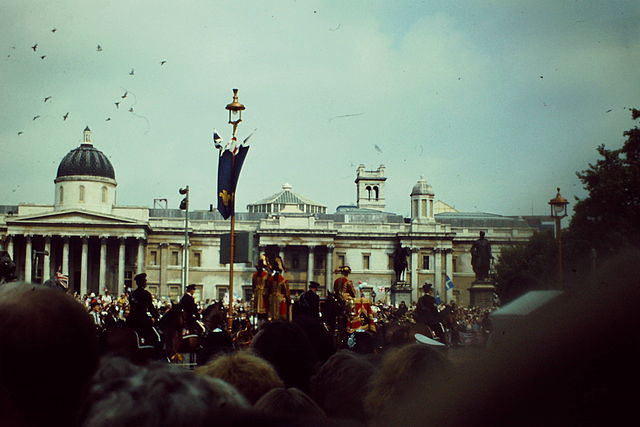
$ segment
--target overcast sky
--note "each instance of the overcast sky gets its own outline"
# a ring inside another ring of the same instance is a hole
[[[408,216],[410,189],[422,175],[432,185],[437,197],[463,211],[479,211],[510,215],[546,214],[557,185],[568,200],[586,195],[574,173],[597,159],[596,146],[620,147],[624,131],[634,126],[627,108],[640,106],[640,1],[625,1],[488,1],[213,1],[3,0],[0,4],[0,136],[1,160],[0,204],[53,203],[55,174],[61,158],[80,144],[84,127],[91,127],[94,145],[109,157],[116,171],[118,205],[153,206],[153,198],[168,198],[172,208],[179,205],[178,187],[190,185],[193,210],[215,205],[217,160],[211,136],[214,127],[227,139],[230,134],[225,107],[231,100],[234,87],[246,109],[238,132],[241,138],[257,128],[238,186],[237,209],[278,192],[286,181],[300,194],[327,206],[330,213],[339,205],[356,203],[355,170],[360,163],[370,170],[386,165],[386,210]]]

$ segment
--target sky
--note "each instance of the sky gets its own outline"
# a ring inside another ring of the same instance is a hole
[[[433,187],[436,198],[466,212],[488,212],[505,215],[544,215],[557,186],[570,202],[587,195],[575,174],[597,160],[596,146],[621,147],[624,131],[634,127],[628,108],[640,106],[640,3],[636,1],[559,0],[333,1],[104,0],[0,1],[0,204],[54,203],[54,178],[62,157],[81,143],[83,129],[89,125],[95,147],[108,156],[116,171],[118,205],[152,207],[154,198],[167,198],[170,207],[179,207],[178,188],[190,185],[191,209],[207,209],[216,202],[217,153],[211,140],[214,128],[228,141],[231,133],[225,106],[232,101],[232,88],[239,88],[239,101],[247,107],[237,133],[241,139],[255,131],[237,188],[236,210],[246,212],[246,205],[276,193],[288,182],[296,193],[325,205],[331,213],[339,205],[356,203],[355,171],[361,163],[370,171],[386,165],[386,211],[409,216],[411,187],[423,176]]]

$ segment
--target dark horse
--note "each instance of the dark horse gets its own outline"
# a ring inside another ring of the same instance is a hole
[[[193,355],[199,350],[199,336],[197,332],[189,328],[188,326],[185,312],[179,304],[174,304],[161,318],[158,323],[159,328],[161,329],[165,346],[165,354],[170,362],[182,362],[183,358],[182,354],[186,353]]]
[[[101,350],[104,354],[110,354],[123,357],[137,364],[143,364],[152,360],[159,360],[164,358],[164,354],[160,349],[162,346],[162,342],[157,346],[145,344],[141,338],[141,334],[122,322],[106,329],[100,336]],[[152,332],[160,336],[156,329]]]

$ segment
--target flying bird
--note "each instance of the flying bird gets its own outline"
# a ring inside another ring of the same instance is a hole
[[[37,48],[38,44],[37,43],[35,44],[31,47],[33,50],[35,52]]]
[[[120,97],[123,99],[127,97],[128,91],[124,91],[126,92]]]
[[[110,118],[106,118],[105,121],[109,121],[112,119]]]
[[[160,63],[161,66],[165,64],[167,61],[166,60],[162,60]]]
[[[69,113],[68,111],[63,117],[63,121],[64,119],[66,122],[67,117],[68,119]]]
[[[101,46],[98,44],[97,47],[97,49],[95,49],[99,52],[101,52],[103,50]]]
[[[134,110],[132,106],[128,111],[131,112],[135,111]]]
[[[16,134],[21,135],[24,133],[21,131],[20,131]]]
[[[53,33],[55,33],[57,30],[57,28],[54,28],[50,31]]]
[[[44,59],[46,56],[47,55],[44,55],[40,56],[40,59]]]
[[[40,115],[35,115],[37,116],[34,116],[32,120],[36,120],[36,119],[40,118]]]
[[[608,113],[612,111],[612,109],[610,109],[605,112],[606,113]]]
[[[129,73],[129,75],[134,75],[134,70],[133,67]]]
[[[43,101],[46,102],[50,99],[52,98],[52,96],[48,96],[46,97],[45,97]]]
[[[117,109],[118,107],[119,109],[119,103],[121,102],[116,102],[114,103]]]
[[[382,153],[382,151],[380,147],[376,144],[374,144],[374,147],[376,150],[377,151],[381,153]]]

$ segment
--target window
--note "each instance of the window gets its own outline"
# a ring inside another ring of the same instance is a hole
[[[369,270],[370,268],[370,254],[363,254],[362,262],[363,270]]]
[[[60,185],[59,192],[59,202],[60,204],[64,203],[64,188],[61,186]]]
[[[430,257],[428,256],[423,256],[423,270],[429,270],[430,268]]]
[[[458,271],[457,267],[458,261],[457,257],[453,257],[452,260],[452,270],[453,272],[457,272]]]
[[[422,211],[420,216],[428,216],[427,207],[427,200],[421,200],[421,211]]]
[[[173,301],[177,302],[180,300],[181,296],[180,285],[169,285],[169,295],[168,295],[171,301]]]
[[[149,254],[149,265],[154,266],[158,265],[157,252],[158,251],[150,251]]]
[[[130,270],[125,270],[124,279],[125,289],[127,289],[132,288],[132,284],[133,272]],[[157,291],[156,293],[152,293],[155,295],[157,295]]]
[[[337,267],[345,266],[345,255],[343,254],[338,254],[337,259],[338,260]]]
[[[314,268],[317,269],[323,269],[324,267],[325,254],[321,253],[317,253],[313,256],[315,257]]]
[[[193,259],[192,263],[193,267],[201,267],[201,252],[193,252]]]
[[[299,258],[297,254],[292,256],[292,262],[291,260],[292,269],[297,270],[299,267]]]
[[[108,197],[108,190],[106,186],[103,186],[102,189],[102,203],[107,203]]]
[[[171,265],[175,265],[173,266],[179,265],[179,252],[177,251],[172,251],[171,254]]]
[[[84,185],[80,185],[79,188],[79,202],[84,202],[85,200],[85,187]]]
[[[394,268],[394,256],[391,254],[389,254],[388,257],[388,267],[386,267],[390,270],[393,270]]]

